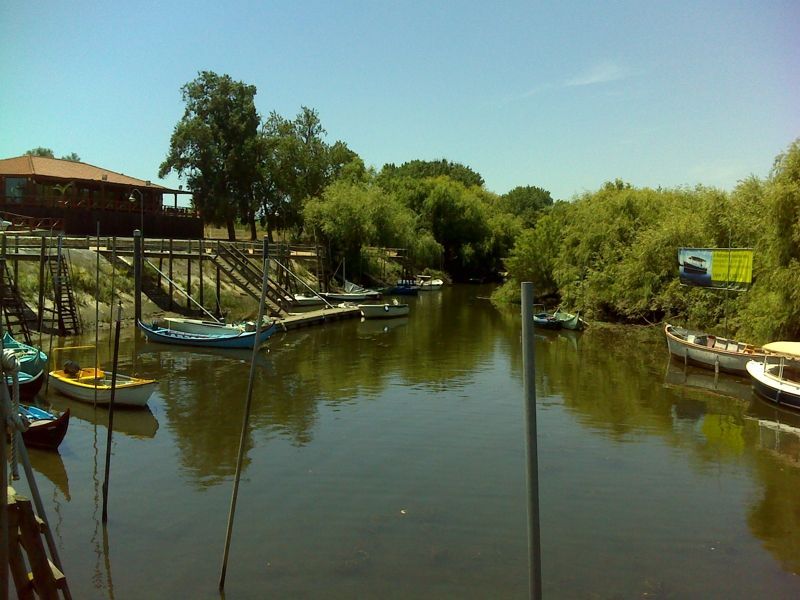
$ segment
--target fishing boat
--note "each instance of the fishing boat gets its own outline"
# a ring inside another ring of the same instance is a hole
[[[554,315],[547,312],[541,312],[533,315],[534,326],[540,328],[557,330],[562,328],[562,322],[557,319]]]
[[[420,291],[433,291],[442,289],[444,282],[442,279],[437,278],[433,278],[429,275],[417,275],[417,284],[419,287]]]
[[[743,375],[747,375],[748,371],[746,367],[748,361],[764,359],[765,353],[763,349],[746,343],[700,332],[695,332],[679,327],[666,324],[664,329],[670,353],[688,363],[711,369]]]
[[[64,369],[49,372],[50,383],[60,394],[85,402],[94,402],[96,397],[96,403],[106,405],[110,403],[113,373],[94,368],[82,368],[72,361],[67,361]],[[138,407],[146,406],[148,400],[157,387],[157,381],[124,375],[117,373],[116,380],[114,401],[115,405]]]
[[[345,280],[343,292],[321,292],[320,295],[329,301],[344,302],[361,302],[367,300],[377,300],[381,298],[381,293],[375,290],[371,290]]]
[[[187,333],[209,335],[228,335],[237,334],[248,330],[252,331],[255,325],[251,323],[228,324],[218,322],[178,317],[164,317],[154,321],[159,327],[170,329]]]
[[[65,436],[69,425],[70,413],[69,409],[58,416],[40,408],[33,406],[19,405],[19,416],[28,421],[28,429],[21,433],[26,446],[53,450],[57,449]]]
[[[393,303],[377,304],[361,304],[357,306],[365,319],[381,319],[402,317],[409,315],[409,308],[408,304],[397,303],[396,299]]]
[[[294,308],[313,307],[320,306],[326,303],[324,299],[318,295],[294,294],[286,299]]]
[[[586,323],[579,317],[579,313],[574,314],[562,311],[560,307],[552,314],[561,324],[561,328],[576,331],[580,331],[585,327]]]
[[[400,279],[394,287],[389,288],[388,293],[392,295],[418,295],[420,288],[415,279]]]
[[[17,373],[20,399],[26,401],[31,401],[41,389],[45,379],[44,374],[44,369],[40,369],[38,373],[32,375],[21,370]],[[6,375],[6,382],[10,394],[13,393],[13,379],[11,375]]]
[[[232,349],[248,348],[252,349],[254,344],[261,346],[271,335],[277,331],[277,325],[273,323],[261,330],[256,338],[255,324],[249,324],[244,328],[232,327],[234,326],[211,328],[203,333],[184,331],[179,323],[165,323],[157,321],[147,325],[139,320],[138,325],[146,337],[148,341],[169,344]]]
[[[5,352],[9,352],[13,354],[19,362],[21,371],[33,376],[39,374],[42,370],[46,368],[48,358],[46,354],[39,349],[16,340],[6,331],[3,336],[3,348]]]
[[[774,403],[800,409],[800,342],[774,342],[764,345],[763,350],[768,354],[760,360],[751,360],[746,365],[753,389],[762,397]]]

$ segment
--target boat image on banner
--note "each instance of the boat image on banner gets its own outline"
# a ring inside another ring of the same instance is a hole
[[[744,290],[748,288],[752,280],[752,271],[753,253],[751,249],[703,248],[681,248],[678,252],[678,263],[681,283],[686,285],[725,289]]]

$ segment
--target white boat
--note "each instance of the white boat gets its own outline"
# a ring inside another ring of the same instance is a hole
[[[409,314],[409,308],[408,304],[402,304],[395,301],[394,303],[376,304],[359,304],[358,307],[365,319],[380,319],[401,317]]]
[[[419,287],[420,291],[432,291],[441,289],[445,283],[442,279],[436,278],[435,279],[428,275],[417,275],[417,279],[416,283]]]
[[[326,304],[325,300],[321,297],[317,295],[295,294],[288,301],[295,307],[307,307],[320,306]]]
[[[112,373],[92,368],[80,368],[76,371],[55,370],[49,373],[50,383],[60,394],[85,402],[94,402],[96,389],[97,404],[110,404],[112,377]],[[116,378],[114,404],[120,405],[144,407],[157,386],[157,381],[128,376],[117,373]]]
[[[160,327],[164,329],[202,335],[235,335],[247,331],[254,331],[255,327],[254,324],[243,324],[227,324],[201,320],[178,317],[165,317],[154,322]]]
[[[746,367],[748,361],[763,359],[765,353],[763,349],[752,345],[708,334],[692,331],[666,324],[665,333],[670,353],[680,359],[693,364],[703,367],[726,372],[746,375],[748,371]]]
[[[800,409],[800,342],[775,342],[764,345],[764,350],[771,354],[760,360],[753,360],[748,362],[746,366],[747,371],[750,376],[753,389],[764,398],[774,403]]]

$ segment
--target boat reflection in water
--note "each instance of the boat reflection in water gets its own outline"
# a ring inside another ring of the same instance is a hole
[[[358,325],[358,333],[359,337],[371,337],[388,333],[397,329],[408,325],[409,321],[409,317],[402,317],[384,320],[379,320],[363,319]]]
[[[708,392],[731,397],[740,400],[750,402],[753,398],[752,390],[748,380],[731,375],[723,374],[716,374],[712,371],[691,366],[686,366],[670,359],[665,377],[665,386],[687,386],[704,390]]]
[[[28,453],[31,465],[36,474],[40,474],[52,483],[67,501],[71,499],[67,472],[61,456],[57,451],[29,448]]]
[[[152,438],[156,435],[159,425],[158,421],[149,408],[145,406],[134,410],[116,407],[114,413],[114,431],[135,438]],[[51,390],[47,397],[47,401],[52,407],[61,412],[70,409],[71,417],[82,420],[95,425],[107,426],[109,413],[106,405],[94,408],[91,404],[70,399],[58,394]]]

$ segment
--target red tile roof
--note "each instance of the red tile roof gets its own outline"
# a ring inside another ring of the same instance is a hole
[[[27,177],[36,176],[72,180],[95,181],[107,181],[108,183],[131,186],[139,188],[152,188],[166,192],[177,191],[143,180],[85,163],[51,158],[25,155],[18,157],[0,160],[0,176],[22,176]]]

